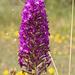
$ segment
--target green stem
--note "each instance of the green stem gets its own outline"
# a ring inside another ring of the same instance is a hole
[[[35,63],[34,67],[35,65],[35,75],[38,75],[36,63]]]
[[[36,75],[38,74],[37,69],[37,67],[35,67],[35,71]]]

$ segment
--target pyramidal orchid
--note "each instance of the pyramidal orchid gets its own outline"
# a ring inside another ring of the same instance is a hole
[[[25,72],[29,73],[31,75],[40,75],[43,71],[47,71],[47,68],[50,64],[51,63],[50,58],[51,58],[48,53],[49,50],[50,52],[49,46],[48,48],[49,42],[49,38],[47,37],[51,34],[47,31],[49,30],[48,26],[48,22],[46,18],[47,17],[46,12],[44,8],[45,8],[44,1],[45,0],[28,0],[25,2],[24,9],[23,9],[21,14],[22,16],[21,20],[22,19],[21,25],[19,31],[19,36],[20,34],[19,39],[20,42],[19,47],[19,52],[18,57],[19,55],[19,63],[21,67],[25,67],[26,69],[27,70]]]

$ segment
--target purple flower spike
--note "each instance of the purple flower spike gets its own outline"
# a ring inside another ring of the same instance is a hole
[[[47,37],[51,34],[47,31],[49,30],[48,26],[48,22],[46,18],[47,17],[46,12],[44,8],[45,8],[44,1],[45,0],[27,0],[25,3],[24,9],[22,11],[22,15],[21,13],[22,17],[22,21],[19,31],[19,36],[20,34],[19,39],[20,42],[19,47],[19,55],[18,53],[19,59],[19,63],[22,68],[24,66],[26,68],[26,72],[27,72],[31,75],[40,75],[43,71],[47,71],[47,68],[50,64],[51,63],[50,58],[51,58],[48,53],[49,50],[50,52],[49,46],[48,48],[49,42],[49,38]]]

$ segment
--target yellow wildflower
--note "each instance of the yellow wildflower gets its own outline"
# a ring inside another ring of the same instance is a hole
[[[19,49],[16,50],[19,51]]]
[[[9,73],[8,69],[7,71],[6,69],[3,73],[4,75],[8,75]]]
[[[62,52],[60,51],[58,51],[58,55],[62,55]]]
[[[67,33],[66,37],[69,38],[70,37]]]
[[[51,68],[48,70],[50,74],[53,74],[54,73],[54,69],[52,68]]]
[[[58,39],[59,39],[60,35],[61,34],[58,34],[54,37]]]
[[[57,50],[57,48],[54,48],[53,51],[56,52]]]
[[[68,51],[64,51],[66,52],[63,54],[68,55]]]
[[[14,31],[14,36],[19,36],[19,34],[17,30],[15,33]]]
[[[3,37],[4,33],[3,30],[1,33],[0,31],[0,33]]]
[[[73,37],[73,41],[75,41],[75,37]]]
[[[62,36],[61,39],[64,40],[65,38],[65,36]]]
[[[50,38],[53,39],[54,37],[54,35],[50,35]]]
[[[28,74],[26,73],[23,74],[22,71],[18,71],[20,72],[16,73],[16,75],[26,75]]]
[[[62,43],[62,40],[60,39],[57,40],[58,43]]]
[[[6,36],[5,34],[4,39],[10,39],[10,36]]]
[[[54,42],[57,42],[59,40],[56,38],[55,37]]]
[[[63,42],[62,41],[62,40],[58,38],[60,38],[60,34],[57,34],[55,37],[54,42],[59,43]]]
[[[14,28],[10,28],[10,29],[13,33],[14,29]]]

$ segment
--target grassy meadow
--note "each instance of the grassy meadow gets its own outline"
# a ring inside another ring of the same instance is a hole
[[[49,35],[50,42],[49,46],[50,46],[52,56],[57,67],[59,74],[60,75],[68,75],[69,57],[70,43],[70,39],[71,23],[71,7],[70,0],[60,0],[62,1],[56,0],[57,1],[53,0],[46,0],[45,4],[46,6],[46,12],[48,16],[47,18],[49,22],[49,26],[50,30],[49,31],[51,35],[50,37]],[[18,46],[19,42],[18,38],[19,34],[18,35],[18,30],[20,26],[21,20],[20,22],[21,15],[21,11],[23,7],[23,5],[18,1],[20,0],[0,0],[0,75],[10,75],[9,73],[10,69],[15,68],[16,68],[18,73],[19,72],[22,70],[19,65],[18,62]],[[72,54],[72,60],[71,71],[71,75],[75,75],[75,20],[74,22],[73,33],[73,37]],[[57,75],[54,67],[52,63],[51,64],[49,68],[48,69],[48,73],[46,74],[42,74],[45,75]],[[74,14],[74,21],[75,19],[75,12]],[[21,74],[15,74],[18,75],[24,75],[20,73]],[[25,0],[22,0],[23,4]]]

